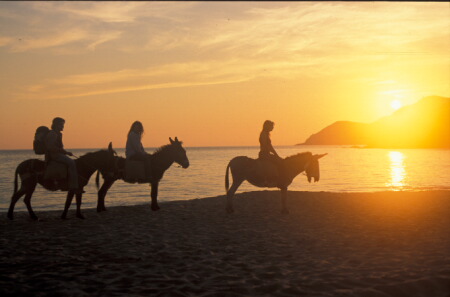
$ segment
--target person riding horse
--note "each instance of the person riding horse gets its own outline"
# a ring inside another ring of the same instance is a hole
[[[259,140],[260,144],[260,149],[259,156],[261,175],[264,180],[264,184],[268,184],[277,180],[279,175],[280,160],[282,160],[277,153],[273,147],[271,141],[270,137],[270,133],[274,128],[274,122],[267,120],[263,123],[263,128],[260,134]]]
[[[144,130],[142,123],[139,121],[135,121],[132,125],[129,131],[127,136],[126,149],[126,160],[133,160],[143,162],[145,166],[145,173],[147,179],[151,179],[152,174],[151,173],[151,168],[150,159],[148,153],[145,151],[141,141]]]
[[[64,129],[65,121],[63,118],[57,117],[53,119],[51,129],[48,133],[45,139],[45,145],[46,149],[45,158],[47,164],[51,161],[55,161],[64,164],[68,166],[68,179],[69,191],[73,191],[75,194],[84,193],[84,191],[79,188],[78,181],[77,170],[76,165],[74,160],[68,157],[74,155],[70,152],[65,150],[62,140],[62,133],[61,133]]]

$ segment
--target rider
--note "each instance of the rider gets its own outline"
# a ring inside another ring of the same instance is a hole
[[[263,169],[263,173],[266,185],[268,181],[273,180],[277,178],[278,174],[266,166],[269,162],[273,164],[277,165],[281,159],[273,147],[271,141],[270,137],[270,133],[274,127],[274,122],[270,121],[271,120],[266,120],[263,125],[263,128],[261,132],[259,138],[260,146],[259,159],[264,163]]]
[[[69,191],[72,191],[76,194],[80,194],[84,192],[83,190],[79,188],[78,181],[78,177],[76,165],[75,161],[67,156],[74,156],[71,152],[65,150],[63,145],[62,138],[62,133],[61,133],[64,129],[65,121],[63,118],[55,117],[52,122],[51,129],[47,135],[45,139],[45,143],[46,151],[45,158],[47,162],[51,160],[62,163],[68,166],[68,177]]]
[[[144,149],[141,141],[144,130],[142,123],[140,121],[136,121],[132,124],[128,133],[126,147],[126,160],[134,160],[144,162],[146,177],[151,179],[151,168],[149,155],[147,153]]]

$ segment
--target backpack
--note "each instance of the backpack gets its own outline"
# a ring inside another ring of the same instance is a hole
[[[36,129],[34,140],[33,143],[33,149],[36,155],[41,155],[45,154],[46,150],[45,143],[45,139],[47,135],[50,130],[47,126],[41,126]]]

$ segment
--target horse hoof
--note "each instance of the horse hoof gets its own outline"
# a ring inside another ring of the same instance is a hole
[[[161,208],[157,205],[155,206],[156,205],[152,205],[151,208],[153,211],[157,211]]]
[[[40,219],[36,216],[31,216],[31,218],[33,221],[37,221]]]
[[[12,214],[8,214],[7,216],[9,220],[13,220],[13,215]]]
[[[77,214],[76,217],[80,219],[83,219],[84,221],[85,217],[81,214]]]

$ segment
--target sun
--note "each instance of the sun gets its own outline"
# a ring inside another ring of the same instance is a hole
[[[402,104],[400,100],[393,100],[390,105],[391,105],[391,107],[395,110],[397,110],[401,108],[402,106]]]

